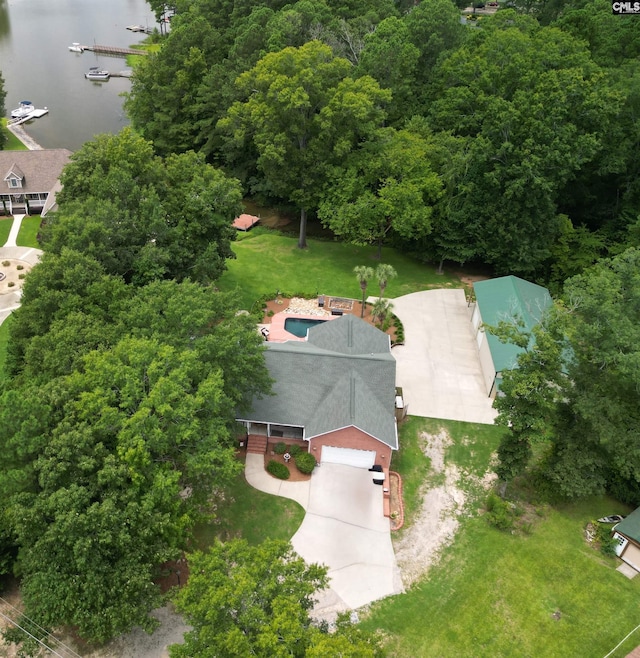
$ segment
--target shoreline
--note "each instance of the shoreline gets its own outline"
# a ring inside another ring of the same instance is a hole
[[[18,125],[13,126],[11,125],[7,125],[6,128],[22,142],[26,146],[28,150],[44,150],[42,146],[37,143],[33,138],[28,135],[22,126]]]

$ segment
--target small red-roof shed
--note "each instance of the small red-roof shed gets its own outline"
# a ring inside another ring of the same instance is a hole
[[[233,225],[237,230],[246,231],[252,228],[256,224],[260,221],[259,217],[247,214],[242,214],[234,220]]]

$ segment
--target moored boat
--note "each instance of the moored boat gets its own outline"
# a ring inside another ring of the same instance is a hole
[[[83,53],[84,52],[84,48],[79,43],[75,42],[73,42],[71,46],[68,47],[69,50],[73,52]]]
[[[17,108],[11,111],[11,117],[15,119],[16,118],[23,118],[29,115],[35,111],[35,107],[32,102],[27,100],[22,100],[24,101],[20,101],[20,106]]]
[[[85,73],[85,78],[96,81],[105,81],[109,80],[110,76],[110,72],[106,70],[101,69],[98,67],[91,67],[87,73]]]

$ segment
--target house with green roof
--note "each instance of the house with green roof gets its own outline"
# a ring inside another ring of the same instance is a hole
[[[638,571],[640,571],[640,508],[638,508],[615,526],[613,537],[617,543],[616,548],[616,554],[624,561]]]
[[[496,326],[500,322],[522,322],[524,331],[529,331],[540,322],[544,313],[553,303],[548,289],[515,276],[505,276],[474,283],[474,289],[476,301],[471,320],[479,352],[484,380],[488,395],[493,398],[499,391],[503,372],[517,367],[517,357],[524,349],[509,343],[503,343],[494,335],[485,329],[485,325]]]
[[[391,354],[389,336],[353,315],[345,315],[309,328],[307,341],[266,342],[265,356],[267,367],[273,380],[272,395],[253,398],[250,411],[237,420],[244,425],[249,436],[249,445],[261,443],[252,439],[261,437],[264,448],[277,442],[296,443],[313,454],[318,462],[328,462],[370,468],[375,464],[389,467],[392,451],[399,448],[395,412],[396,361]]]

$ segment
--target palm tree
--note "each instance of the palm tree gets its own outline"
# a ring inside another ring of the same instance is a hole
[[[392,303],[388,300],[384,299],[381,297],[376,300],[373,306],[372,310],[372,314],[374,318],[378,325],[382,328],[390,312],[393,307]]]
[[[384,292],[390,279],[397,277],[397,273],[392,265],[386,264],[379,264],[376,269],[375,273],[380,289],[380,297],[384,297]]]
[[[374,271],[371,267],[365,266],[356,266],[354,269],[354,273],[355,273],[362,291],[362,301],[361,318],[364,318],[364,313],[366,293],[368,282],[372,279],[374,275]]]

